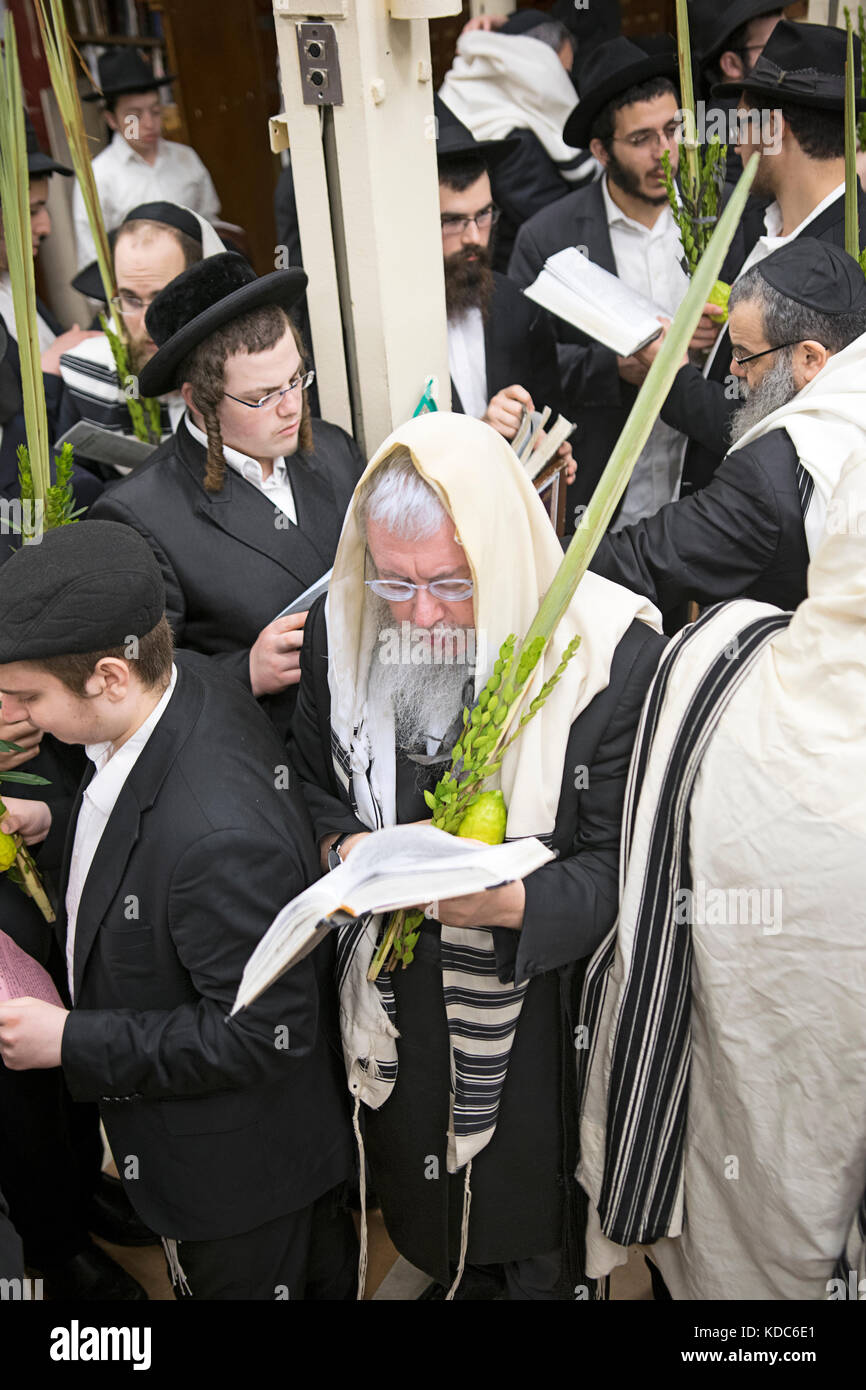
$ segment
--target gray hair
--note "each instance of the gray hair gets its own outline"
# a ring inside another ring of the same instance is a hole
[[[522,37],[533,38],[549,46],[558,53],[564,43],[568,42],[575,46],[575,40],[570,30],[561,22],[554,20],[550,20],[539,24],[523,33]]]
[[[759,266],[755,266],[745,273],[732,287],[729,302],[729,310],[746,301],[756,303],[760,309],[765,337],[770,344],[794,343],[809,340],[816,341],[832,353],[841,351],[866,331],[866,309],[838,314],[827,314],[798,302],[774,289],[761,275]]]
[[[436,492],[418,472],[408,450],[399,446],[360,487],[356,505],[356,515],[360,526],[365,532],[370,520],[381,525],[391,534],[403,540],[424,540],[434,535],[448,518],[448,513]]]

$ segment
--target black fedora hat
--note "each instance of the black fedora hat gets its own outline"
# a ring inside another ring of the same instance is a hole
[[[497,32],[513,36],[523,36],[530,30],[544,23],[552,22],[553,17],[548,13],[533,9],[523,9],[513,12]]]
[[[577,87],[580,101],[565,123],[563,138],[569,146],[585,149],[589,146],[591,128],[597,116],[607,103],[632,87],[646,82],[656,77],[666,77],[676,84],[678,73],[676,50],[672,38],[653,43],[651,51],[620,35],[600,45],[591,53],[577,73]]]
[[[139,380],[141,392],[147,396],[159,396],[179,386],[178,370],[188,354],[218,328],[257,308],[275,304],[288,312],[302,296],[307,286],[307,275],[300,269],[279,270],[258,278],[248,262],[237,253],[228,252],[207,258],[192,265],[155,296],[145,315],[145,325],[158,350],[142,369]]]
[[[728,41],[737,29],[754,19],[774,13],[781,13],[783,6],[782,0],[731,0],[721,5],[718,0],[691,0],[688,7],[692,46],[701,64],[707,64],[720,55],[728,45]]]
[[[28,175],[32,179],[44,178],[56,172],[66,177],[72,176],[73,170],[58,163],[49,155],[41,150],[35,130],[25,108],[24,114]]]
[[[155,75],[151,66],[134,47],[114,47],[101,54],[98,60],[98,76],[100,91],[89,92],[82,99],[92,101],[134,93],[152,91],[174,80],[174,74]]]
[[[434,112],[436,123],[437,160],[442,161],[451,157],[474,156],[486,164],[494,164],[518,147],[519,141],[511,137],[486,141],[477,141],[471,132],[447,106],[438,94],[434,94]]]
[[[832,26],[781,20],[774,30],[752,71],[745,79],[713,85],[713,96],[738,96],[744,90],[777,106],[783,105],[786,100],[809,107],[844,112],[846,32]],[[861,55],[859,38],[854,34],[855,92],[860,91]],[[866,99],[858,96],[855,103],[858,111],[866,109]]]
[[[187,209],[176,204],[163,201],[157,201],[137,206],[129,211],[118,226],[108,232],[109,247],[113,255],[115,243],[120,230],[126,223],[137,220],[146,220],[163,224],[182,232],[198,243],[202,242],[201,227],[196,217]],[[105,301],[105,294],[98,263],[94,260],[77,273],[71,282],[72,288],[94,300]],[[232,249],[223,242],[227,250]]]

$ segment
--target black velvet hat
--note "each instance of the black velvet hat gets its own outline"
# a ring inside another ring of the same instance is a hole
[[[0,615],[0,664],[97,651],[123,644],[132,636],[141,637],[156,627],[166,607],[163,577],[149,544],[133,529],[117,522],[85,520],[46,532],[39,544],[25,545],[11,555],[1,570],[3,603]]]
[[[55,173],[68,177],[72,175],[73,170],[58,163],[49,155],[42,151],[35,131],[26,109],[24,113],[28,174],[31,179],[43,178]]]
[[[644,83],[656,77],[666,77],[676,84],[678,79],[678,69],[676,51],[672,38],[654,43],[650,51],[631,40],[620,36],[602,44],[592,52],[578,71],[577,86],[580,102],[568,118],[563,133],[564,143],[577,148],[588,148],[591,135],[591,129],[596,117],[609,101],[625,92],[631,87]]]
[[[691,0],[688,6],[690,31],[692,46],[701,64],[707,64],[717,57],[729,46],[728,41],[736,30],[754,19],[783,10],[783,0],[726,0],[725,4],[717,0]]]
[[[475,156],[486,165],[491,166],[518,148],[519,141],[511,137],[486,141],[477,141],[471,132],[447,106],[438,94],[434,94],[434,113],[437,124],[437,159],[442,161],[454,156]]]
[[[743,90],[778,107],[787,100],[807,107],[844,112],[846,34],[844,30],[830,26],[781,20],[777,25],[748,77],[714,85],[712,89],[713,96],[739,96]],[[860,91],[861,49],[859,38],[854,34],[855,93]],[[866,98],[856,96],[856,111],[866,110]]]
[[[757,273],[776,291],[799,304],[826,315],[840,315],[866,311],[866,279],[858,262],[838,246],[815,238],[798,237],[784,246],[779,248],[756,265]]]
[[[170,202],[159,201],[136,206],[126,214],[119,226],[108,232],[109,247],[113,255],[115,241],[121,227],[132,220],[148,220],[164,224],[185,233],[200,245],[202,240],[201,227],[196,217],[186,209]],[[93,261],[79,272],[71,282],[72,287],[90,298],[105,302],[105,293],[97,261]]]
[[[155,75],[151,66],[133,46],[117,46],[104,51],[98,59],[98,76],[100,91],[88,92],[82,99],[89,101],[154,90],[173,81],[175,74]]]
[[[139,380],[140,391],[146,396],[159,396],[179,386],[178,374],[180,366],[190,352],[221,326],[257,308],[275,304],[288,312],[302,296],[307,286],[307,277],[303,270],[292,268],[257,277],[244,257],[232,252],[210,257],[192,265],[155,296],[145,316],[145,325],[158,350],[142,369]]]
[[[548,13],[533,9],[522,9],[516,11],[509,16],[504,25],[499,28],[498,33],[514,36],[522,36],[528,31],[544,23],[550,22],[553,17]]]

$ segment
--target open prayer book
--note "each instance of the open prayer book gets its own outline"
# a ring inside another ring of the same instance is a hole
[[[29,996],[62,1007],[62,1001],[48,972],[36,961],[20,948],[8,934],[0,930],[0,1002]]]
[[[671,317],[650,299],[627,286],[618,278],[593,262],[574,247],[569,247],[549,257],[534,283],[524,290],[525,295],[559,317],[622,356],[630,356],[655,338],[661,331],[658,316]]]
[[[389,827],[371,834],[357,845],[345,862],[298,896],[279,913],[245,966],[232,1014],[249,1005],[283,972],[310,953],[328,932],[362,915],[419,906],[488,889],[526,876],[556,856],[537,839],[530,837],[492,846],[454,836],[426,824]]]
[[[557,473],[566,466],[566,460],[556,465],[554,459],[557,451],[573,432],[576,426],[563,416],[558,416],[552,426],[547,428],[552,409],[548,406],[540,412],[523,411],[520,426],[511,443],[522,465],[539,492],[543,491]],[[544,439],[537,443],[541,431],[546,431]]]

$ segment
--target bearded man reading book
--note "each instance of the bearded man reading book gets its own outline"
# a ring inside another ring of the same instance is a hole
[[[574,1051],[572,1012],[585,959],[615,918],[621,806],[626,772],[645,691],[662,649],[656,610],[634,594],[586,575],[559,627],[535,681],[548,680],[570,638],[580,633],[581,645],[544,707],[505,755],[499,779],[508,809],[506,838],[536,835],[557,851],[558,861],[501,888],[429,905],[409,968],[366,978],[383,920],[360,918],[343,928],[337,953],[344,1049],[350,1090],[364,1106],[366,1152],[390,1236],[404,1256],[446,1287],[461,1264],[503,1267],[509,1299],[573,1298],[576,1187],[571,1178]],[[386,439],[357,487],[340,541],[328,599],[313,606],[306,624],[293,750],[325,867],[351,854],[367,831],[427,818],[425,797],[450,761],[464,706],[487,678],[506,635],[524,636],[562,557],[542,504],[507,442],[489,426],[466,416],[437,413],[416,418]]]

